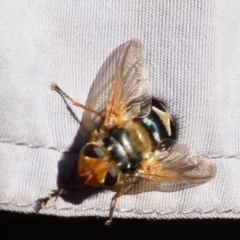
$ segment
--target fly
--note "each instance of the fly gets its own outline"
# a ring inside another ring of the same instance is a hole
[[[89,107],[77,102],[67,95],[63,93],[55,83],[51,84],[51,89],[60,92],[70,101],[75,105],[93,113],[99,117],[99,127],[93,132],[89,141],[81,150],[77,158],[78,174],[79,179],[86,185],[97,187],[103,187],[117,191],[111,200],[109,218],[104,225],[111,225],[113,214],[118,198],[125,194],[129,194],[133,191],[135,186],[138,185],[138,191],[142,192],[151,191],[158,191],[165,186],[175,186],[173,190],[190,187],[205,183],[213,178],[216,174],[216,169],[215,165],[208,162],[199,154],[180,143],[176,139],[176,130],[174,121],[172,117],[161,102],[152,99],[145,60],[143,45],[139,39],[132,39],[124,44],[124,46],[116,65],[113,82],[106,105],[105,112],[99,112]],[[38,210],[45,207],[49,199],[66,193],[68,190],[64,187],[52,193],[46,198],[40,200]],[[152,183],[146,186],[145,181]]]

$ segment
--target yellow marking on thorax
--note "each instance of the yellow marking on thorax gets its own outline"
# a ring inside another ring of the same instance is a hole
[[[149,157],[149,155],[152,151],[152,143],[149,134],[145,128],[139,124],[132,121],[126,125],[125,129],[129,131],[131,136],[130,138],[133,142],[136,147],[136,150],[141,152],[142,154],[143,159],[145,159]]]

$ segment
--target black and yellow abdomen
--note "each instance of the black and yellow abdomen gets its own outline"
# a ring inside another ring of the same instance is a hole
[[[132,120],[123,128],[117,128],[112,130],[107,137],[103,139],[104,147],[109,151],[111,158],[115,161],[119,168],[123,173],[132,171],[139,167],[143,159],[147,159],[149,156],[157,147],[162,140],[168,138],[175,138],[175,130],[174,123],[170,115],[162,104],[154,100],[153,101],[152,110],[146,117],[142,118],[136,118]]]

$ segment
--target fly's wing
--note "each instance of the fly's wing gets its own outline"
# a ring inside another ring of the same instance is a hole
[[[176,141],[171,139],[167,139],[162,142],[158,149],[154,152],[153,157],[147,160],[143,161],[141,167],[137,170],[137,174],[141,179],[139,186],[136,187],[136,192],[155,191],[177,191],[186,188],[197,186],[205,183],[213,178],[216,174],[216,166],[208,161],[202,156],[194,151],[189,149],[187,146]]]
[[[114,79],[112,87],[107,104],[105,116],[104,125],[119,125],[115,119],[121,121],[125,115],[125,119],[129,118],[140,117],[146,116],[149,112],[151,108],[151,100],[150,89],[147,70],[145,62],[145,55],[141,41],[138,39],[130,39],[124,46],[117,63],[116,68],[114,75]]]
[[[198,183],[202,184],[212,179],[216,174],[216,166],[208,161],[201,155],[193,150],[191,150],[185,145],[175,140],[168,139],[161,142],[159,153],[163,152],[167,155],[162,159],[160,157],[159,162],[161,163],[163,172],[167,171],[176,172],[179,177],[180,181],[182,181],[193,184]]]

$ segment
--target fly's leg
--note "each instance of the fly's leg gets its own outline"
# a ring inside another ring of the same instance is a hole
[[[128,186],[126,188],[122,189],[114,195],[111,201],[110,208],[109,217],[107,221],[105,222],[105,226],[110,226],[112,222],[113,218],[113,213],[116,207],[116,205],[118,198],[130,191],[140,180],[138,177],[137,179]]]
[[[103,122],[104,116],[104,115],[93,109],[80,103],[76,101],[65,93],[65,92],[62,91],[57,84],[52,82],[50,87],[51,89],[52,90],[57,91],[59,94],[63,96],[71,102],[73,103],[73,105],[80,107],[99,116]]]
[[[36,201],[36,205],[34,209],[35,209],[36,212],[39,212],[40,210],[45,208],[47,204],[47,202],[51,199],[55,197],[57,197],[66,193],[68,192],[64,189],[59,189],[55,191],[54,191],[47,196],[46,198],[42,198]]]
[[[46,207],[47,203],[50,199],[55,198],[56,201],[57,197],[65,194],[71,193],[75,193],[77,192],[86,190],[86,187],[81,187],[83,188],[69,189],[65,189],[63,188],[53,191],[45,198],[42,198],[36,201],[35,211],[38,212],[42,209],[44,209]]]
[[[42,209],[46,207],[47,202],[51,199],[55,197],[55,201],[57,198],[57,197],[62,195],[73,191],[78,191],[76,190],[67,190],[66,187],[68,182],[69,176],[72,170],[74,165],[78,159],[78,157],[76,157],[68,171],[64,181],[63,187],[57,190],[56,190],[49,194],[48,195],[46,198],[42,198],[36,201],[35,211],[38,212]]]

